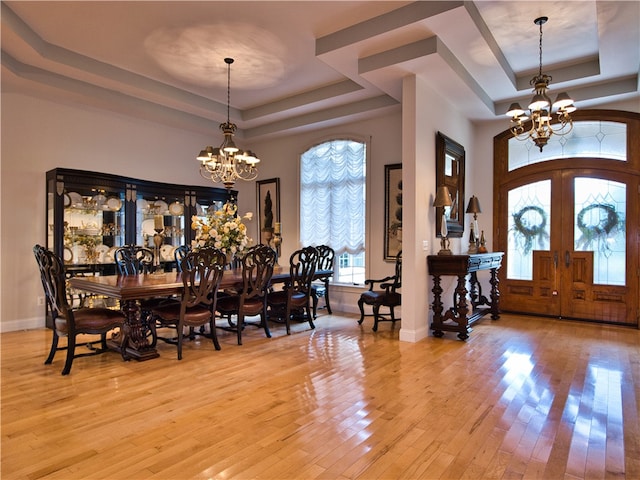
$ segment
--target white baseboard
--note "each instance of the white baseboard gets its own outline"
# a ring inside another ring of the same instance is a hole
[[[0,322],[0,333],[16,331],[25,330],[37,329],[45,327],[45,320],[41,317],[33,317],[33,318],[14,320],[6,322]]]

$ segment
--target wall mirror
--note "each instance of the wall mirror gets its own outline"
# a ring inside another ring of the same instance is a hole
[[[462,237],[464,229],[464,206],[465,200],[464,196],[465,174],[465,154],[464,147],[439,131],[436,136],[436,192],[438,186],[444,185],[448,187],[452,200],[452,205],[448,207],[442,207],[436,208],[436,228],[437,236],[440,236],[443,215],[442,208],[444,208],[448,232],[448,237]]]

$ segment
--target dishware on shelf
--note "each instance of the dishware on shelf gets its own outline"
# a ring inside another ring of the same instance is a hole
[[[82,207],[83,205],[83,201],[82,197],[79,193],[75,192],[69,192],[68,195],[70,199],[70,206],[73,207]]]
[[[168,213],[168,206],[166,202],[161,200],[157,200],[153,203],[156,207],[156,211],[154,213],[162,215],[164,215]]]
[[[168,208],[169,209],[169,213],[174,216],[179,216],[183,215],[184,210],[184,206],[180,203],[176,201],[176,202],[171,203]]]
[[[112,211],[118,211],[122,208],[122,203],[120,199],[116,197],[109,197],[107,200],[106,204],[108,208]]]

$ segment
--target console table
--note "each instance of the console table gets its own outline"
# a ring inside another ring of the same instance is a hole
[[[471,325],[487,313],[491,313],[491,319],[499,319],[499,295],[497,271],[501,266],[503,252],[488,253],[463,255],[431,255],[427,257],[428,270],[433,279],[433,288],[434,300],[432,305],[433,315],[431,326],[434,336],[442,337],[445,331],[458,332],[458,337],[462,340],[466,340],[472,330]],[[443,313],[441,276],[454,276],[458,278],[453,300],[453,306]],[[482,290],[477,278],[476,272],[482,270],[490,270],[490,278],[491,290],[489,299],[482,295]],[[469,294],[472,311],[468,312],[467,293]],[[468,274],[470,290],[466,290]]]

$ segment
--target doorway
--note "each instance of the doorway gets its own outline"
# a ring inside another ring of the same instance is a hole
[[[624,123],[624,156],[620,152],[620,137],[613,157],[608,159],[600,144],[597,158],[591,151],[585,156],[575,146],[549,152],[533,161],[517,159],[518,155],[498,147],[499,143],[508,145],[513,139],[496,137],[496,165],[508,166],[496,176],[494,200],[494,250],[505,251],[505,260],[500,272],[501,310],[506,311],[637,326],[639,313],[639,264],[640,223],[638,206],[640,194],[640,175],[637,170],[638,145],[629,136],[638,123],[634,126]],[[583,133],[589,129],[597,135],[594,125],[601,125],[599,121],[577,129]],[[500,151],[505,156],[498,162]]]

